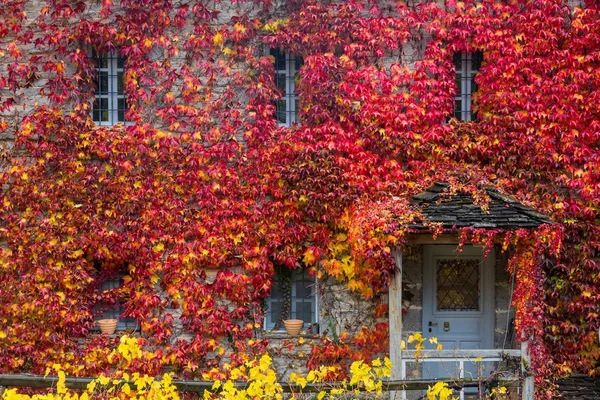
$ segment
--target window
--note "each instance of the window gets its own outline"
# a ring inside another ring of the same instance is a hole
[[[465,121],[472,121],[475,117],[472,112],[472,94],[478,90],[474,78],[480,68],[482,60],[482,52],[475,52],[473,53],[454,54],[454,62],[456,70],[456,76],[457,94],[455,100],[455,109],[454,114],[455,118]]]
[[[92,107],[92,117],[94,122],[99,125],[111,126],[116,124],[125,122],[125,112],[127,108],[126,99],[124,95],[124,85],[123,81],[124,65],[124,59],[117,54],[111,53],[98,54],[95,52],[91,55],[96,62],[96,88],[94,101]]]
[[[130,317],[120,318],[121,314],[124,312],[125,308],[122,301],[115,304],[106,302],[101,303],[99,307],[104,313],[97,319],[118,319],[116,330],[123,330],[130,329],[134,330],[137,329],[137,323],[135,319]],[[107,280],[100,285],[100,293],[120,288],[124,283],[124,275],[122,274],[117,277]]]
[[[275,81],[278,89],[283,93],[283,97],[276,102],[276,118],[280,126],[290,126],[295,122],[299,122],[298,113],[298,97],[295,91],[296,87],[296,81],[299,70],[303,64],[302,59],[291,54],[282,52],[277,49],[271,49],[270,53],[275,59]]]
[[[305,325],[317,322],[316,280],[307,273],[306,269],[289,270],[288,268],[282,267],[276,269],[274,280],[270,297],[267,300],[267,311],[265,321],[265,329],[270,330],[282,329],[282,325],[280,321],[284,319],[300,319],[304,321]]]

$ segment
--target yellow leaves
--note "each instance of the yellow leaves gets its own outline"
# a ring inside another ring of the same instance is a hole
[[[124,336],[119,339],[121,340],[117,349],[111,353],[111,356],[118,354],[122,356],[125,359],[129,361],[136,359],[142,358],[143,354],[138,342],[138,339],[129,337],[128,336]]]
[[[69,251],[68,258],[73,259],[77,259],[82,257],[84,253],[84,251],[80,249],[77,249],[77,250],[70,252]]]
[[[452,390],[448,388],[448,384],[445,382],[437,382],[433,387],[429,387],[427,391],[427,400],[435,400],[437,399],[441,400],[445,400],[456,399],[452,395]]]
[[[164,249],[165,248],[163,243],[158,243],[157,245],[153,246],[152,250],[156,253],[159,253],[163,251]]]
[[[414,356],[417,360],[420,358],[422,350],[425,348],[424,343],[426,339],[424,338],[420,332],[416,332],[418,333],[413,334],[408,337],[407,341],[410,345],[414,343],[415,349]]]
[[[303,259],[304,264],[309,265],[307,266],[313,265],[315,264],[316,258],[315,254],[314,254],[313,250],[309,249],[308,249],[304,252]]]
[[[343,242],[347,241],[348,238],[347,234],[342,232],[335,235],[335,241],[339,242]]]
[[[267,32],[271,33],[275,33],[281,29],[281,28],[289,23],[289,19],[277,19],[272,21],[271,21],[263,26],[263,29]]]
[[[213,37],[213,43],[217,46],[218,46],[222,45],[223,41],[223,36],[221,32],[217,32]]]
[[[242,243],[242,239],[245,237],[244,233],[240,233],[236,235],[230,234],[227,236],[231,239],[232,239],[234,244],[237,245],[241,243]]]
[[[290,374],[290,379],[289,377],[290,382],[298,385],[304,389],[308,381],[299,374],[294,372]]]
[[[271,358],[268,354],[266,354],[262,356],[259,363],[260,367],[260,369],[262,372],[266,372],[271,364],[272,359]]]
[[[65,301],[66,297],[65,293],[61,291],[57,291],[56,294],[59,299],[61,304]]]
[[[238,22],[237,21],[234,25],[234,32],[238,33],[242,33],[242,34],[246,32],[247,30],[247,28],[243,25]]]

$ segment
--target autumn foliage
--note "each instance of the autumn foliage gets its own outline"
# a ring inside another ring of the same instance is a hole
[[[492,185],[550,216],[556,223],[533,232],[463,232],[464,238],[499,244],[512,252],[509,268],[518,276],[515,300],[518,327],[534,337],[539,377],[576,370],[597,373],[600,288],[600,217],[600,7],[591,0],[576,6],[560,0],[455,2],[407,2],[293,0],[277,5],[268,0],[214,2],[157,0],[111,2],[6,0],[0,1],[0,129],[12,154],[2,173],[0,295],[0,369],[39,373],[54,363],[73,366],[72,374],[96,374],[109,368],[107,342],[117,340],[101,336],[86,341],[100,303],[127,300],[126,314],[138,320],[149,344],[161,347],[134,369],[156,375],[165,364],[187,377],[199,377],[226,362],[238,365],[264,349],[266,342],[250,340],[262,325],[264,299],[268,296],[275,264],[295,268],[302,262],[320,275],[331,276],[369,298],[385,292],[394,268],[390,250],[405,242],[408,223],[419,216],[408,200],[437,180],[451,183],[452,190],[471,192],[485,204],[485,185]],[[90,51],[119,53],[126,61],[124,81],[130,124],[96,127],[89,117],[96,73]],[[304,58],[298,82],[301,124],[280,128],[273,117],[278,92],[273,81],[273,60],[264,50],[275,47]],[[456,95],[454,53],[483,52],[472,123],[450,120]],[[124,287],[108,294],[98,291],[101,282],[120,273],[128,274]],[[192,335],[190,341],[171,341],[180,325]]]

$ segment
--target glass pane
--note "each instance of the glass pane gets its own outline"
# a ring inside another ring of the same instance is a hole
[[[296,313],[295,318],[303,320],[306,323],[313,322],[312,315],[312,306],[311,302],[298,302],[296,305]]]
[[[118,108],[117,112],[118,116],[118,122],[124,122],[125,120],[126,103],[126,99],[124,98],[119,98],[118,101]]]
[[[99,106],[100,117],[99,117],[98,121],[109,121],[108,104],[108,99],[106,98],[99,98],[101,99],[97,99]]]
[[[477,71],[480,69],[482,62],[483,56],[482,52],[478,51],[476,52],[471,54],[472,62],[472,69],[473,71]]]
[[[269,54],[275,58],[275,62],[274,66],[276,71],[285,70],[286,70],[286,60],[285,53],[283,53],[278,49],[271,49]]]
[[[272,301],[270,305],[270,310],[271,322],[274,323],[278,322],[281,318],[282,307],[282,303],[280,302]]]
[[[92,106],[92,112],[93,110],[92,116],[94,121],[99,121],[100,119],[100,115],[98,105],[98,101],[99,100],[95,99]]]
[[[295,283],[296,287],[296,298],[301,300],[302,299],[307,299],[310,297],[311,293],[311,288],[307,286],[305,282],[301,281]]]
[[[103,55],[97,56],[97,68],[101,68],[104,69],[108,68],[108,59],[106,55],[104,53]]]
[[[285,99],[281,99],[276,102],[276,118],[278,122],[284,124],[287,122],[286,115],[286,101]]]
[[[281,284],[281,280],[277,277],[276,277],[274,282],[273,283],[271,291],[270,298],[274,300],[281,301],[282,297]]]
[[[460,71],[462,68],[462,54],[458,53],[455,53],[453,56],[453,62],[457,71]]]
[[[296,97],[294,101],[295,106],[294,111],[294,122],[300,122],[299,113],[299,101],[297,97]]]
[[[461,120],[462,118],[462,101],[460,100],[455,100],[455,106],[454,115],[457,119]]]
[[[96,94],[107,94],[109,89],[108,90],[109,84],[109,79],[108,72],[103,71],[99,71],[98,74],[98,93]]]
[[[437,311],[479,311],[480,285],[480,260],[476,259],[441,259],[437,261],[436,271],[437,281]]]
[[[117,55],[116,57],[117,59],[117,68],[122,69],[124,68],[124,59],[121,57]]]
[[[462,89],[462,75],[457,73],[455,81],[456,83],[456,94],[457,96],[461,96],[463,94]]]
[[[471,93],[474,93],[478,91],[478,86],[476,82],[475,83],[475,78],[474,75],[471,79]]]
[[[277,88],[281,90],[285,95],[286,91],[286,78],[285,74],[278,74],[280,73],[276,74],[276,84]]]

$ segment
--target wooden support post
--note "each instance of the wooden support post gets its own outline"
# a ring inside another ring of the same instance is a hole
[[[529,338],[521,341],[521,370],[524,377],[522,389],[522,400],[534,400],[534,377],[531,371],[531,358],[529,346]]]
[[[396,249],[393,253],[397,269],[390,284],[388,296],[389,316],[389,329],[390,359],[392,363],[391,380],[401,380],[405,379],[405,372],[402,363],[402,355],[401,346],[403,324],[402,323],[402,250]],[[401,397],[399,392],[390,392],[390,399],[400,399]]]

